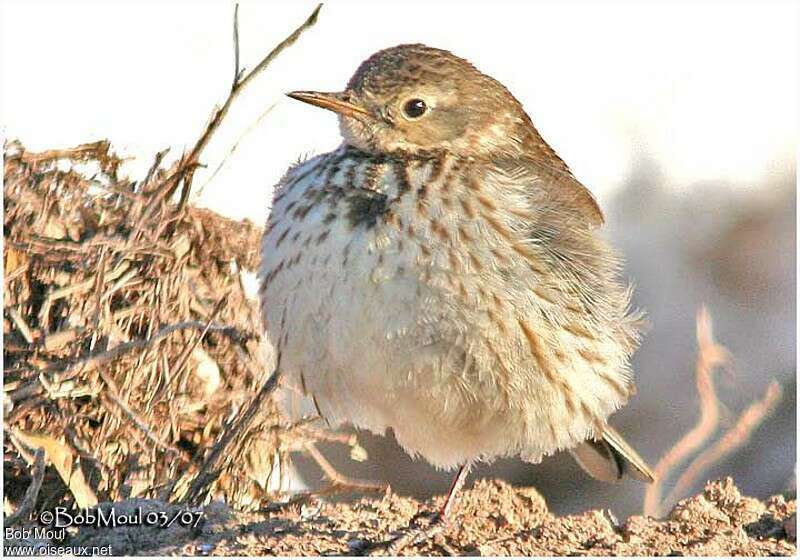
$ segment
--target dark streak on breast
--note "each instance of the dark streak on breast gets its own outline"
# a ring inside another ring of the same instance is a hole
[[[380,177],[383,165],[370,158],[364,163],[363,179],[362,184],[364,189],[376,191],[379,177]]]
[[[354,189],[348,193],[345,202],[348,207],[348,210],[346,215],[352,228],[364,225],[369,230],[377,224],[377,219],[387,211],[387,196],[382,193],[370,190],[362,189]]]
[[[394,163],[393,168],[398,186],[398,196],[401,196],[411,190],[411,184],[409,172],[409,165],[408,161],[402,160],[396,160]]]

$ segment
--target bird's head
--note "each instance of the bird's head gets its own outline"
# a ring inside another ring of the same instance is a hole
[[[386,153],[401,151],[413,153],[438,150],[445,150],[462,155],[522,155],[526,145],[544,144],[521,105],[501,83],[483,74],[468,62],[446,51],[416,44],[398,46],[377,52],[360,65],[344,91],[335,93],[300,91],[288,93],[290,97],[339,113],[341,130],[346,143],[364,151]]]

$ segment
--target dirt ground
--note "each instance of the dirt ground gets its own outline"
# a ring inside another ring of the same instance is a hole
[[[500,481],[482,480],[464,492],[453,523],[444,532],[422,544],[409,546],[400,553],[406,555],[506,555],[523,556],[546,555],[625,555],[760,556],[796,554],[796,502],[777,495],[764,501],[742,496],[731,479],[709,483],[702,494],[681,501],[664,521],[635,516],[620,524],[608,511],[589,511],[582,514],[559,517],[552,515],[540,494],[534,488],[514,488]],[[238,513],[217,502],[204,507],[202,521],[194,528],[175,525],[165,529],[152,527],[84,528],[73,533],[64,544],[88,546],[111,545],[114,555],[225,555],[248,556],[281,555],[361,555],[380,553],[383,545],[400,535],[407,526],[423,527],[443,498],[422,502],[391,495],[340,502],[313,497],[257,513]],[[132,500],[114,504],[100,504],[104,509],[113,506],[118,515],[135,510],[177,512],[179,507],[150,500]]]

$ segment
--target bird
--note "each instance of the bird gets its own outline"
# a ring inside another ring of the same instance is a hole
[[[472,464],[515,455],[533,464],[560,450],[568,450],[591,477],[612,482],[626,475],[647,482],[654,480],[650,467],[607,421],[635,393],[630,358],[640,343],[643,315],[631,307],[632,288],[621,279],[622,259],[598,232],[605,218],[595,198],[539,133],[521,104],[504,85],[451,52],[416,43],[382,49],[363,61],[342,92],[292,91],[288,97],[337,113],[342,139],[340,147],[292,165],[276,187],[262,242],[259,288],[265,336],[275,350],[276,368],[290,385],[311,399],[319,415],[334,426],[346,423],[383,435],[390,428],[405,451],[441,469],[456,470],[453,485],[437,518],[446,523]]]

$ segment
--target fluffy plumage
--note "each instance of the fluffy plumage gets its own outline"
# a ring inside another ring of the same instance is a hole
[[[381,433],[391,426],[400,444],[412,455],[420,455],[438,467],[450,468],[476,460],[519,454],[532,463],[557,450],[574,448],[587,440],[605,441],[607,416],[626,403],[633,389],[628,361],[638,342],[638,315],[629,313],[630,291],[619,279],[620,260],[595,231],[604,218],[594,198],[539,135],[519,103],[501,84],[450,53],[416,44],[380,51],[362,64],[342,94],[297,93],[296,97],[341,112],[342,147],[291,168],[277,189],[262,248],[261,285],[262,307],[267,337],[276,348],[281,372],[314,399],[320,413],[332,423],[345,421]],[[402,113],[409,99],[423,99],[427,113],[413,120]],[[610,469],[626,456],[610,452],[586,455],[588,462],[605,456]]]

